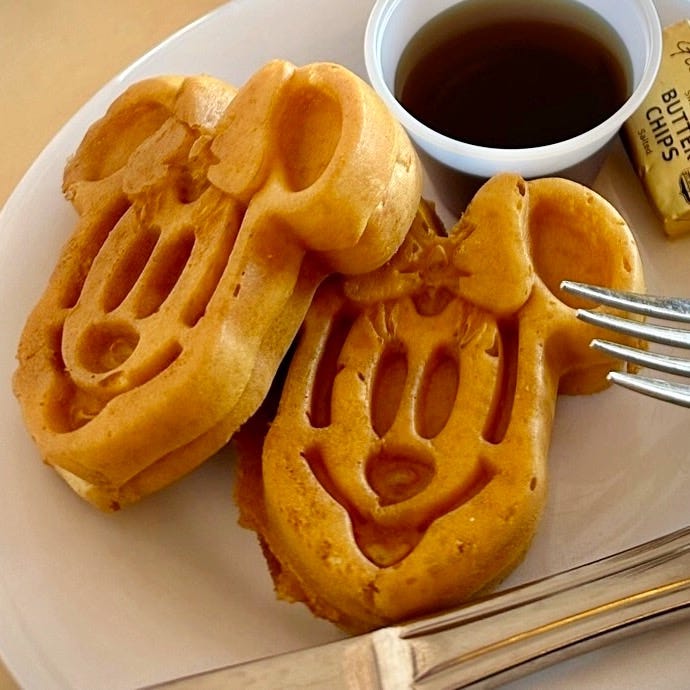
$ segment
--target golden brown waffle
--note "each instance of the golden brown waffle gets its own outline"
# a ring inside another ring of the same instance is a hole
[[[260,404],[321,280],[334,271],[357,273],[383,264],[399,246],[416,212],[421,187],[420,170],[409,140],[371,89],[343,67],[322,62],[300,68],[275,60],[260,70],[238,91],[211,77],[158,77],[133,86],[112,104],[105,116],[91,127],[65,171],[64,190],[80,217],[45,291],[26,324],[19,347],[14,385],[26,422],[42,454],[81,495],[105,510],[119,507],[172,482],[216,452]]]
[[[558,289],[565,277],[626,289],[643,290],[643,275],[635,242],[625,222],[607,202],[588,189],[558,178],[528,182],[509,174],[494,177],[480,189],[455,229],[446,237],[430,209],[423,204],[405,243],[390,263],[366,276],[333,279],[321,286],[308,313],[282,389],[279,408],[261,447],[266,420],[255,418],[236,438],[241,462],[236,495],[242,523],[258,532],[280,597],[306,602],[314,612],[351,631],[362,631],[455,605],[499,582],[518,564],[530,543],[545,501],[548,449],[557,393],[589,393],[603,388],[612,361],[588,347],[597,330],[575,318],[576,301]]]

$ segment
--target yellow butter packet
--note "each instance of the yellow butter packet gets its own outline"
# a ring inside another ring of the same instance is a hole
[[[657,79],[645,100],[624,125],[622,135],[629,156],[651,202],[661,219],[667,236],[676,236],[690,231],[690,20],[686,19],[665,28],[663,35],[663,54]]]

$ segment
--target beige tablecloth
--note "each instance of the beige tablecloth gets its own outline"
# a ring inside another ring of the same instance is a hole
[[[0,159],[0,206],[2,206],[34,159],[74,112],[108,80],[171,33],[222,4],[221,0],[62,0],[1,0],[0,6],[0,120],[3,144]],[[0,690],[14,690],[17,686],[0,660]]]

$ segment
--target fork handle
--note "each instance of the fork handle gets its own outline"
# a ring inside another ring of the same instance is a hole
[[[612,556],[495,595],[446,615],[401,626],[399,630],[400,637],[407,641],[415,670],[414,688],[429,690],[471,687],[494,687],[556,662],[659,624],[690,617],[690,526],[681,530]]]

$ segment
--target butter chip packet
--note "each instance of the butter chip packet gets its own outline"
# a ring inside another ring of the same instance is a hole
[[[690,19],[686,19],[664,28],[662,60],[657,78],[646,99],[624,125],[622,133],[628,154],[651,202],[662,221],[665,233],[672,238],[690,231]]]

